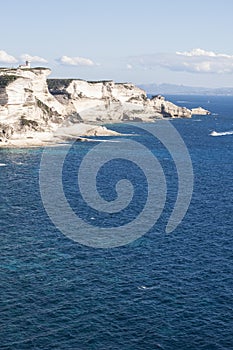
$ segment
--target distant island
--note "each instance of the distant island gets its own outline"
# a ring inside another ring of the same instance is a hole
[[[40,67],[31,68],[28,62],[16,68],[0,68],[0,147],[18,147],[41,146],[70,139],[81,138],[86,136],[101,135],[116,135],[116,133],[101,125],[108,123],[116,123],[130,121],[152,122],[158,119],[171,118],[189,118],[194,114],[209,114],[209,112],[199,107],[193,111],[176,105],[166,100],[160,94],[149,98],[144,90],[130,83],[116,83],[112,81],[100,81],[92,82],[76,79],[47,79],[51,69]]]
[[[233,87],[212,88],[187,86],[183,85],[169,84],[164,83],[162,84],[150,83],[152,84],[139,84],[138,86],[143,89],[149,94],[156,94],[173,95],[208,95],[233,96]]]

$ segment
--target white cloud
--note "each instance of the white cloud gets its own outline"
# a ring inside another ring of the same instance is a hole
[[[130,70],[134,67],[130,64],[126,64],[128,65],[126,66],[128,70]]]
[[[229,58],[233,58],[233,56],[232,56],[225,54],[219,54],[212,51],[208,51],[198,48],[196,49],[194,49],[189,52],[185,51],[186,52],[181,52],[177,51],[176,54],[179,55],[191,57],[196,56],[216,57],[222,57]]]
[[[233,55],[229,55],[222,53],[216,53],[212,51],[208,51],[198,48],[190,51],[162,54],[161,52],[160,54],[141,56],[132,58],[132,62],[137,63],[145,68],[152,68],[158,66],[174,71],[181,71],[193,73],[208,73],[225,74],[233,73]]]
[[[28,54],[22,54],[20,57],[22,61],[26,61],[27,60],[31,62],[45,63],[49,62],[47,60],[41,57],[37,56],[32,56]]]
[[[1,50],[0,51],[0,62],[5,63],[16,63],[17,61],[18,60],[14,57],[6,53],[5,51]]]
[[[65,65],[78,66],[94,66],[97,64],[92,61],[92,60],[88,58],[78,57],[71,57],[63,55],[60,59],[56,60],[61,64]]]

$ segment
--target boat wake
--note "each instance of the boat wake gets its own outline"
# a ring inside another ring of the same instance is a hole
[[[229,131],[221,132],[212,131],[210,134],[210,136],[222,136],[233,135],[233,130]]]

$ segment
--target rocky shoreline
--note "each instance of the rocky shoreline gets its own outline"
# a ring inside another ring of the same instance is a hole
[[[194,114],[209,114],[209,112],[199,107],[192,111],[184,107],[177,106],[159,94],[149,99],[144,91],[130,83],[117,83],[110,81],[91,82],[75,79],[46,79],[51,71],[47,68],[40,67],[36,68],[20,68],[12,69],[0,68],[0,147],[18,147],[41,146],[64,141],[68,139],[89,136],[102,136],[117,135],[114,131],[108,130],[103,124],[126,122],[152,122],[159,119],[172,118],[189,118]]]

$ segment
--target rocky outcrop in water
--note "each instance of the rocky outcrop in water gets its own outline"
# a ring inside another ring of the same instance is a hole
[[[192,115],[210,115],[211,113],[207,110],[201,107],[196,107],[198,108],[192,108],[191,111]]]

